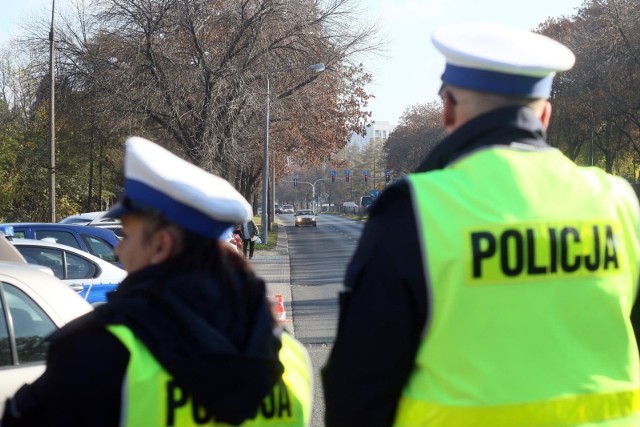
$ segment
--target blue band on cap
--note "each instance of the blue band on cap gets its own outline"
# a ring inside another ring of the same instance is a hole
[[[223,222],[216,220],[205,214],[172,198],[166,194],[151,187],[139,181],[130,179],[126,179],[124,197],[130,199],[134,205],[148,207],[149,209],[156,210],[162,214],[166,219],[194,233],[208,237],[217,239],[234,224],[227,222]]]
[[[528,97],[535,98],[547,98],[550,96],[553,80],[553,75],[542,77],[535,77],[502,73],[498,72],[458,66],[447,63],[442,78],[442,82],[463,88],[485,92]]]

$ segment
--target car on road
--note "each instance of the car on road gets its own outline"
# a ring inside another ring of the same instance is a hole
[[[81,298],[72,290],[51,274],[43,271],[39,266],[28,265],[24,260],[18,262],[15,257],[22,258],[16,248],[3,236],[0,240],[0,313],[0,417],[3,412],[6,399],[12,396],[23,384],[32,382],[44,372],[48,345],[44,338],[57,329],[76,318],[92,310],[92,306]]]
[[[365,209],[367,209],[373,204],[374,200],[373,196],[364,196],[360,198],[360,206]]]
[[[295,227],[304,226],[317,226],[317,218],[313,210],[298,210],[295,214]]]
[[[275,204],[274,206],[274,210],[275,214],[281,214],[283,213],[282,208],[279,204]]]
[[[343,211],[346,213],[350,213],[355,214],[358,208],[358,206],[355,202],[351,201],[346,201],[348,202],[343,202],[342,207],[343,205]]]
[[[294,214],[295,211],[293,205],[283,205],[282,208],[282,213],[285,214]]]
[[[76,291],[83,298],[93,305],[107,302],[106,294],[116,289],[127,274],[124,270],[108,262],[76,248],[56,243],[49,242],[48,239],[39,240],[29,239],[15,239],[11,241],[29,264],[36,264],[50,268],[55,276]]]
[[[52,239],[56,242],[79,249],[122,268],[122,267],[114,252],[114,248],[119,244],[120,240],[112,230],[84,225],[53,223],[4,223],[0,225],[0,232],[4,229],[12,229],[13,237],[15,238],[36,239],[40,240],[45,238]]]

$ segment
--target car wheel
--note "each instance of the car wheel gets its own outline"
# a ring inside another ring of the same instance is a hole
[[[295,224],[295,227],[299,227],[299,225],[297,224]]]
[[[316,227],[318,225],[314,223],[313,226]]]

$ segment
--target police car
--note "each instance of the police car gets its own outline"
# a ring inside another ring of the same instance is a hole
[[[110,263],[78,249],[44,240],[22,239],[14,239],[12,243],[29,264],[36,264],[50,268],[54,275],[72,288],[91,304],[97,304],[106,302],[106,294],[114,290],[126,276],[127,272]]]
[[[0,231],[7,230],[11,230],[10,234],[15,238],[36,239],[54,239],[55,242],[79,249],[122,268],[114,252],[114,248],[119,244],[120,240],[115,233],[111,230],[99,227],[84,225],[53,223],[42,223],[34,222],[32,223],[6,223],[0,224]]]

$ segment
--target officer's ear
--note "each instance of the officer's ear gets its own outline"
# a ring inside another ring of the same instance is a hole
[[[181,247],[177,234],[177,231],[171,227],[164,227],[156,231],[152,239],[152,249],[151,264],[159,264],[177,255]]]
[[[544,105],[539,117],[542,123],[545,130],[548,128],[550,121],[552,111],[552,107],[550,102],[547,100]]]
[[[447,131],[451,132],[456,124],[456,109],[457,101],[447,89],[443,94],[443,114],[442,118],[444,127]]]

